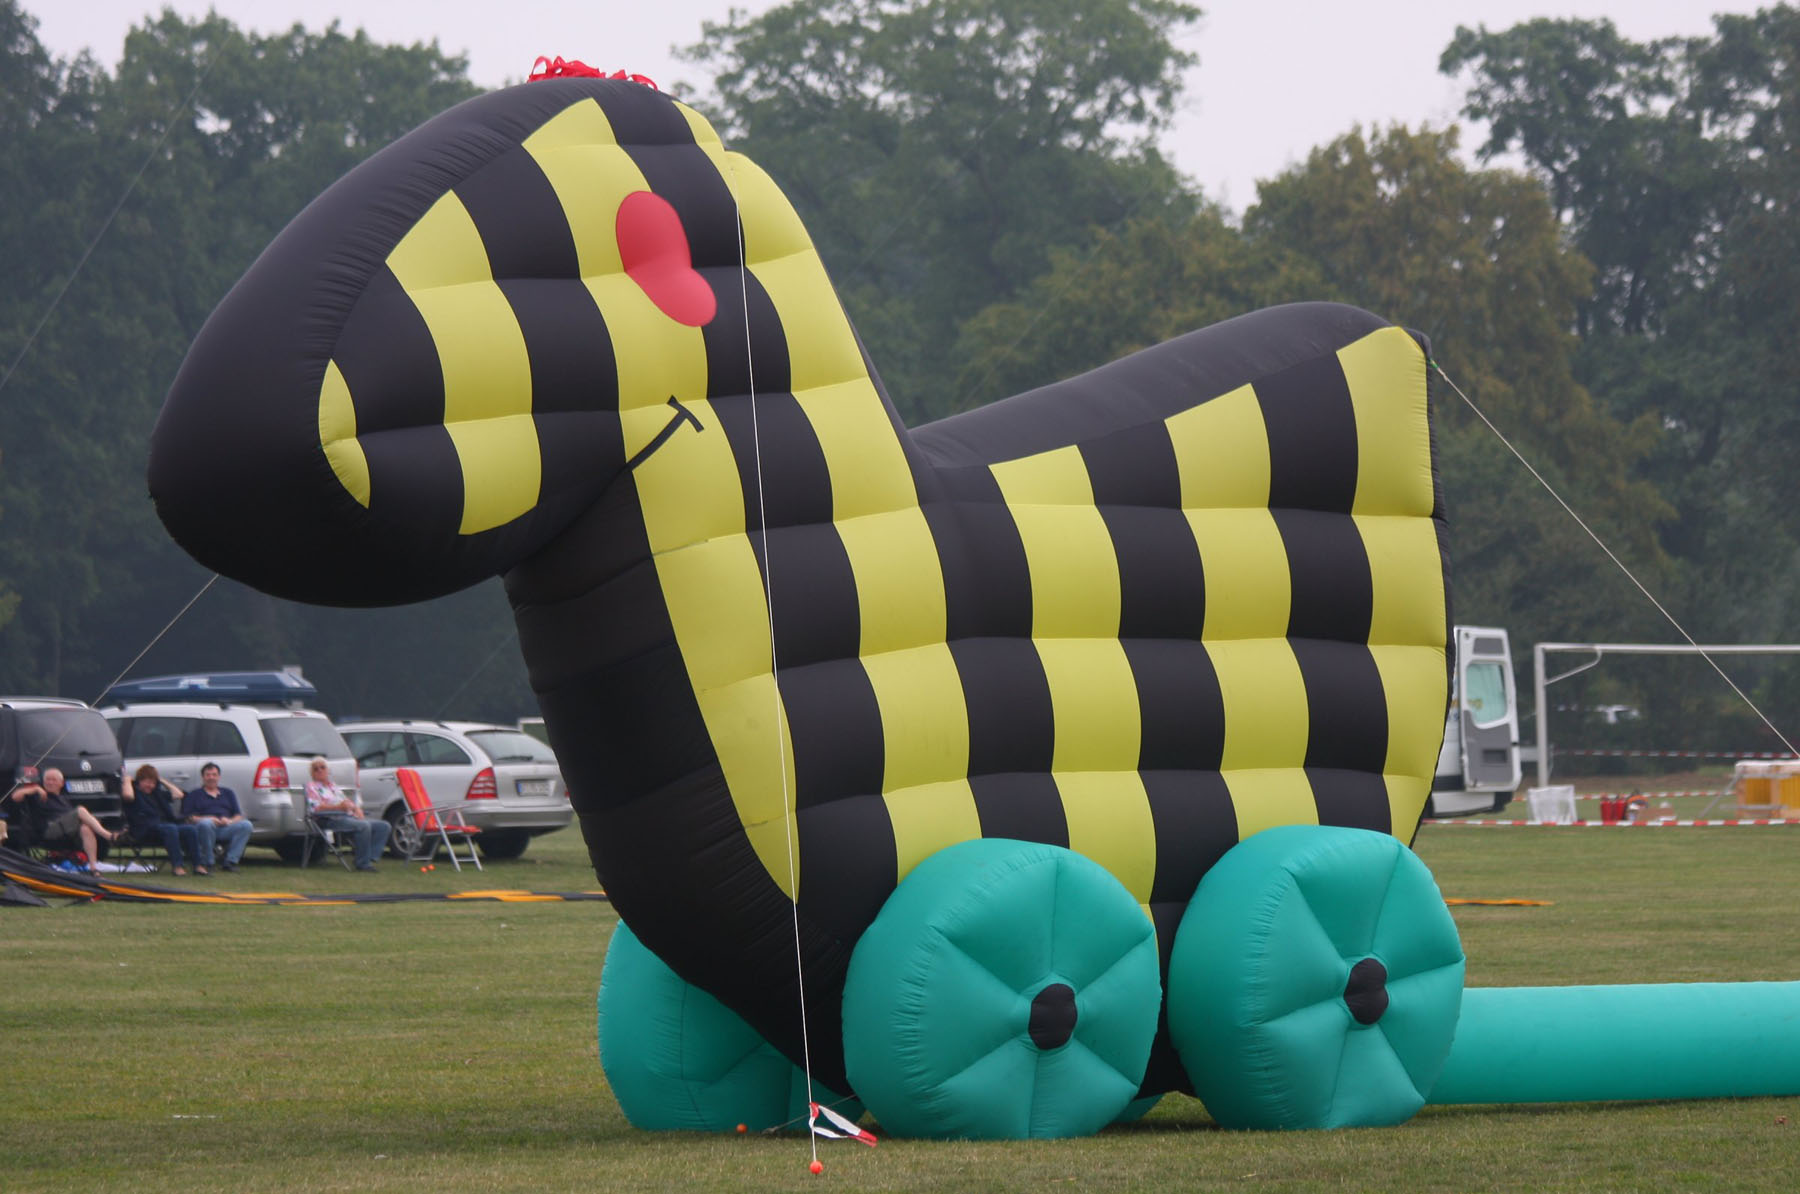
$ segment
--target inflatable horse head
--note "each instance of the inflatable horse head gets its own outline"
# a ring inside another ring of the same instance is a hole
[[[1099,865],[1125,891],[1165,952],[1201,876],[1237,841],[1272,826],[1325,823],[1411,837],[1428,796],[1447,704],[1447,622],[1441,511],[1427,417],[1426,353],[1415,337],[1363,311],[1325,303],[1273,308],[1179,338],[1085,375],[918,429],[901,426],[797,216],[772,181],[683,104],[633,82],[563,78],[490,93],[445,113],[362,164],[299,214],[224,300],[193,346],[155,430],[149,476],[158,511],[177,541],[205,565],[281,597],[343,606],[410,603],[500,575],[515,611],[522,649],[592,857],[622,917],[649,950],[796,1059],[802,1050],[801,976],[814,1072],[833,1085],[846,1080],[837,1016],[853,949],[897,887],[923,860],[974,838],[1049,844]],[[1147,1093],[1185,1084],[1179,1061],[1159,1045],[1140,1084]]]

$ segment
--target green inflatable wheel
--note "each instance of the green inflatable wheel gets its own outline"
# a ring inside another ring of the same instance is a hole
[[[943,850],[921,862],[892,893],[853,951],[842,1000],[846,1060],[850,1084],[888,1132],[900,1136],[1011,1139],[1093,1134],[1117,1118],[1136,1097],[1149,1056],[1161,1000],[1157,947],[1152,923],[1138,903],[1105,868],[1064,848],[1002,839],[976,839]]]
[[[1333,827],[1289,826],[1265,830],[1234,847],[1205,875],[1177,930],[1170,961],[1168,1019],[1171,1037],[1197,1093],[1217,1122],[1231,1128],[1325,1128],[1397,1124],[1411,1117],[1425,1102],[1448,1056],[1462,1001],[1464,959],[1456,927],[1427,868],[1403,843],[1385,833]]]
[[[715,997],[681,979],[620,922],[607,950],[598,998],[599,1056],[608,1081],[629,1122],[639,1129],[732,1132],[741,1123],[751,1132],[787,1125],[803,1131],[808,1111],[804,1073]],[[854,1121],[863,1113],[861,1105],[814,1084],[813,1097]]]

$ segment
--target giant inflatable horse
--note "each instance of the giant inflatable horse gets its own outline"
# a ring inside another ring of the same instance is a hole
[[[1214,862],[1258,831],[1305,825],[1374,876],[1360,889],[1309,880],[1305,844],[1237,869],[1283,876],[1273,907],[1318,905],[1317,965],[1278,999],[1326,1009],[1270,1095],[1287,1123],[1395,1122],[1417,1109],[1442,1065],[1460,994],[1461,950],[1429,878],[1405,849],[1430,790],[1447,694],[1443,528],[1427,418],[1426,355],[1414,336],[1362,311],[1326,303],[1270,309],[1174,340],[1092,373],[913,431],[901,426],[798,218],[772,181],[683,105],[631,81],[537,82],[465,102],[371,158],[300,213],[225,299],[192,347],[152,439],[150,489],[173,536],[205,565],[282,597],[344,606],[416,601],[502,575],[552,742],[567,774],[591,857],[622,917],[601,997],[617,1021],[653,1022],[660,991],[705,992],[732,1043],[677,1031],[662,1061],[624,1056],[650,1033],[624,1030],[607,1071],[634,1121],[676,1124],[629,1090],[711,1067],[736,1099],[746,1050],[771,1041],[785,1105],[788,1058],[863,1098],[888,1127],[936,1135],[1042,1135],[1095,1130],[1135,1098],[1197,1083],[1220,1118],[1271,1052],[1207,1038],[1225,996],[1199,990],[1221,973],[1267,988],[1257,968],[1285,914],[1189,908]],[[1387,912],[1396,892],[1419,897],[1425,913]],[[1315,1102],[1287,1116],[1295,1081]],[[1205,935],[1263,925],[1244,941]]]

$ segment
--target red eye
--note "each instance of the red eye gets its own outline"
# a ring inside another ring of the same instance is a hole
[[[619,207],[616,222],[616,237],[624,270],[663,313],[685,326],[700,327],[711,321],[716,312],[716,298],[709,285],[693,267],[690,247],[676,211],[668,201],[646,190],[628,194]]]

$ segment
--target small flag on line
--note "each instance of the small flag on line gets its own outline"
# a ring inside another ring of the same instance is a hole
[[[809,1126],[814,1135],[831,1139],[856,1139],[874,1148],[877,1144],[877,1138],[870,1132],[860,1127],[835,1111],[816,1102],[810,1102]],[[821,1114],[828,1121],[830,1126],[819,1122]]]

